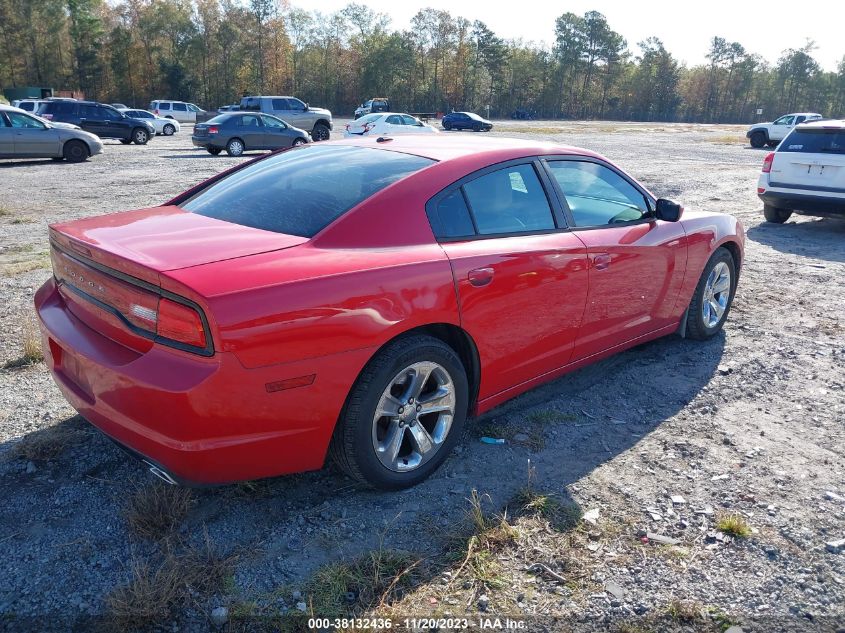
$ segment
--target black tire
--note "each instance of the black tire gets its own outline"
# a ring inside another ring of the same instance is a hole
[[[144,145],[148,142],[150,137],[149,133],[146,129],[140,128],[136,128],[132,130],[131,138],[134,143],[138,145]]]
[[[322,141],[329,140],[330,136],[330,130],[326,124],[320,123],[316,123],[311,133],[311,136],[314,141]]]
[[[475,123],[473,126],[473,131],[478,132],[482,131],[483,126],[482,125],[481,123]]]
[[[737,280],[736,273],[736,264],[731,253],[726,249],[720,246],[714,253],[706,264],[695,290],[687,315],[686,333],[689,338],[697,340],[706,340],[717,334],[722,328],[729,314],[735,292]],[[724,263],[730,273],[730,283],[726,305],[723,313],[716,323],[711,325],[706,322],[703,311],[707,282],[711,273],[720,263]]]
[[[218,156],[221,153],[222,149],[220,148],[212,147],[208,147],[206,148],[208,153],[214,156]]]
[[[165,124],[162,131],[165,136],[170,136],[174,134],[176,130],[175,131],[175,126],[171,124]]]
[[[767,141],[766,145],[771,148],[776,148],[779,144],[781,142],[777,141]]]
[[[228,141],[226,148],[226,151],[229,156],[237,157],[242,155],[246,149],[244,143],[241,139],[237,138],[233,138]]]
[[[790,218],[792,214],[791,210],[777,208],[767,204],[764,204],[763,210],[766,221],[773,223],[782,224]]]
[[[341,469],[352,478],[375,488],[386,490],[398,490],[416,485],[432,474],[442,463],[460,439],[467,414],[469,391],[465,368],[454,350],[439,339],[423,335],[413,335],[396,340],[371,359],[359,376],[348,397],[330,444],[329,453]],[[446,371],[454,386],[455,398],[454,416],[446,437],[431,458],[414,469],[406,472],[397,472],[386,467],[378,458],[373,442],[373,430],[375,422],[375,412],[384,391],[395,377],[411,365],[423,361],[436,362]]]
[[[70,140],[63,146],[63,155],[65,160],[70,163],[77,163],[85,161],[90,155],[90,151],[87,145],[83,141],[77,140]]]
[[[443,128],[448,131],[452,129],[452,125],[450,122],[446,122],[444,123],[443,124]]]
[[[767,137],[765,133],[761,131],[754,131],[750,136],[750,143],[753,148],[762,148],[766,145],[767,141]]]
[[[307,139],[301,137],[297,137],[292,143],[293,148],[294,147],[302,145],[307,144]]]
[[[128,145],[132,143],[132,140],[130,139],[120,139],[120,143],[125,144],[123,145]]]

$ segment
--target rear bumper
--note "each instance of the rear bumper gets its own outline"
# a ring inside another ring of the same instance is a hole
[[[799,213],[817,216],[833,216],[840,217],[845,216],[845,197],[835,197],[804,192],[780,190],[767,190],[762,193],[758,193],[758,197],[765,203],[774,207],[793,211]]]
[[[197,137],[193,135],[191,136],[192,143],[195,147],[206,148],[213,148],[224,149],[226,144],[222,144],[209,137]]]
[[[127,348],[89,328],[70,311],[52,278],[37,291],[35,299],[46,362],[62,394],[79,413],[111,438],[180,481],[205,485],[252,479],[317,469],[322,466],[331,434],[349,388],[371,353],[370,349],[247,370],[233,353],[220,352],[209,358],[154,345],[144,354]],[[280,381],[314,375],[312,384],[290,389],[273,389]]]

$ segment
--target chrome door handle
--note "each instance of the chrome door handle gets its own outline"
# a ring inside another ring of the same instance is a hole
[[[611,262],[611,256],[608,254],[601,254],[593,256],[593,267],[597,270],[604,270],[608,268]]]

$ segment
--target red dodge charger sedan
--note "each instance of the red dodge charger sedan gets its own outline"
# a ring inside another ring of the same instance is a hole
[[[598,154],[576,148],[501,138],[409,137],[321,143],[267,155],[212,178],[159,207],[83,219],[50,226],[53,276],[35,295],[48,364],[64,396],[89,421],[148,464],[153,473],[169,481],[210,485],[321,468],[328,452],[350,476],[377,488],[398,489],[419,483],[445,460],[467,419],[544,382],[642,342],[673,333],[704,340],[720,331],[728,314],[743,257],[743,228],[732,215],[685,211],[670,200],[658,199],[632,178]]]

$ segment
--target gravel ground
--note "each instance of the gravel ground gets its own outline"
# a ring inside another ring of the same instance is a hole
[[[503,560],[509,587],[487,597],[470,592],[464,611],[519,615],[550,614],[591,622],[661,612],[674,600],[690,601],[725,614],[752,630],[837,630],[845,625],[845,553],[828,544],[845,538],[845,322],[845,222],[797,218],[782,226],[764,224],[754,188],[764,153],[745,146],[741,127],[529,121],[499,123],[492,134],[548,139],[599,151],[640,179],[658,195],[674,198],[693,208],[726,212],[741,218],[747,229],[747,252],[734,307],[723,334],[704,344],[671,337],[639,347],[530,392],[485,416],[470,430],[458,451],[432,479],[410,491],[392,494],[362,490],[332,469],[259,483],[199,491],[178,532],[189,542],[208,538],[220,549],[240,555],[226,591],[192,606],[195,615],[249,596],[269,596],[279,587],[302,587],[317,567],[381,546],[426,555],[443,546],[443,534],[462,517],[472,488],[489,495],[491,509],[500,509],[525,484],[529,458],[535,471],[534,485],[598,513],[593,541],[583,544],[584,579],[569,586],[522,570],[532,557],[530,548]],[[152,477],[78,417],[59,395],[42,363],[0,370],[0,630],[24,630],[34,616],[70,619],[103,613],[106,594],[131,579],[133,562],[156,556],[158,544],[130,534],[123,511],[127,498]],[[49,276],[47,223],[114,211],[152,206],[242,159],[210,156],[191,147],[188,127],[138,148],[106,140],[105,154],[79,165],[39,161],[0,161],[0,364],[18,359],[35,289]],[[752,529],[748,539],[724,539],[714,527],[724,513],[740,515]],[[481,445],[477,428],[496,429],[509,438],[507,445]],[[58,449],[26,459],[24,447],[57,438]],[[538,548],[539,561],[555,570],[556,552]],[[677,539],[677,546],[656,546],[654,536]],[[277,599],[283,609],[297,602],[287,594]]]

